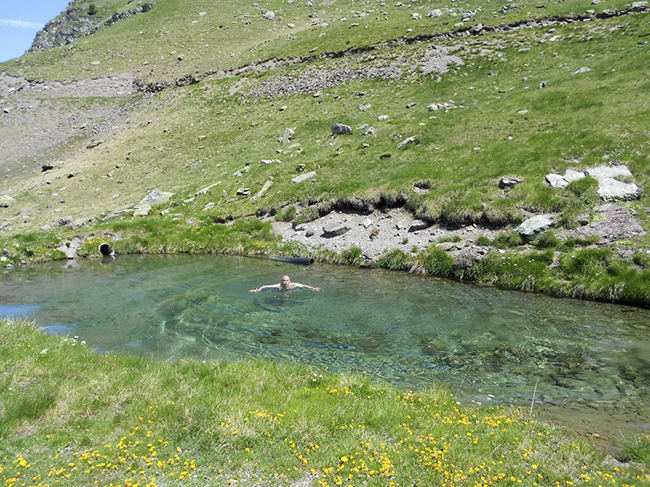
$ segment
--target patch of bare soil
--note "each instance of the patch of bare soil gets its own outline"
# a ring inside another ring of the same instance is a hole
[[[477,245],[478,238],[482,236],[493,241],[499,233],[516,231],[516,225],[496,229],[474,224],[458,227],[451,227],[442,223],[429,223],[419,220],[406,209],[400,207],[383,210],[375,209],[371,214],[349,211],[334,211],[308,223],[296,225],[292,223],[273,221],[273,232],[284,239],[300,243],[314,249],[325,249],[339,253],[354,247],[362,248],[362,258],[368,263],[376,261],[384,253],[393,249],[399,249],[407,253],[421,251],[434,244],[448,252],[456,259],[456,265],[466,267],[481,259],[492,249]],[[599,218],[594,222],[586,223],[575,229],[552,229],[561,239],[597,236],[599,246],[609,245],[616,242],[645,235],[645,232],[633,216],[623,207],[609,203],[595,208]],[[531,247],[521,247],[527,250]]]
[[[76,139],[97,137],[116,126],[126,115],[126,110],[120,100],[135,92],[134,79],[131,75],[125,74],[97,79],[70,81],[33,82],[20,77],[14,77],[0,72],[0,153],[4,155],[0,163],[0,170],[4,178],[23,177],[41,170],[41,160],[51,162],[52,158],[62,157],[66,144]],[[116,103],[97,103],[96,98],[117,99]]]
[[[435,224],[422,228],[426,224],[418,220],[408,211],[402,208],[395,208],[384,211],[376,210],[370,214],[335,211],[311,222],[294,227],[291,223],[273,221],[273,232],[287,240],[295,241],[313,248],[319,248],[340,252],[355,247],[361,248],[363,258],[368,261],[375,261],[387,250],[398,249],[409,252],[415,249],[424,250],[433,243],[443,241],[445,249],[454,252],[475,245],[477,238],[482,235],[493,239],[500,231],[483,228],[476,225],[471,225],[459,228],[450,228],[440,224]],[[349,228],[340,235],[326,231],[335,227],[340,229]]]

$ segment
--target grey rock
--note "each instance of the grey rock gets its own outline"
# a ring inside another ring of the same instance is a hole
[[[548,174],[545,178],[547,182],[552,188],[559,189],[565,188],[568,186],[568,182],[563,176],[556,174]]]
[[[584,173],[588,176],[600,181],[611,178],[622,177],[633,177],[627,166],[623,165],[612,165],[610,166],[601,166],[587,169]]]
[[[150,211],[151,211],[152,207],[150,204],[146,203],[140,203],[136,208],[134,212],[133,217],[135,217],[148,216]]]
[[[599,181],[598,194],[603,201],[614,201],[618,200],[629,201],[639,199],[643,191],[636,184],[623,182],[612,178],[609,178]]]
[[[431,11],[427,14],[428,19],[429,18],[437,18],[442,16],[443,14],[442,10],[440,9],[436,9]]]
[[[457,244],[453,242],[444,242],[442,243],[436,244],[436,248],[449,252],[455,250],[459,249],[458,248]]]
[[[214,187],[220,184],[221,183],[220,181],[215,183],[214,183],[202,189],[195,193],[195,196],[200,196],[207,193]]]
[[[537,215],[525,221],[517,228],[517,232],[523,237],[529,240],[533,240],[542,233],[552,227],[555,221],[555,216],[548,214],[543,214],[541,215]]]
[[[264,8],[261,12],[264,19],[274,21],[276,17],[274,12],[269,10],[264,10]]]
[[[569,169],[565,171],[565,173],[563,177],[568,183],[579,180],[585,177],[586,177],[586,175],[584,171],[577,171]]]
[[[323,232],[326,236],[330,237],[339,236],[344,234],[351,229],[348,226],[341,222],[334,222],[327,225],[323,226]]]
[[[262,160],[261,160],[259,164],[263,165],[267,165],[275,163],[281,163],[281,160],[277,159],[270,160],[266,159]]]
[[[68,216],[69,217],[64,217],[59,220],[59,226],[65,226],[69,225],[73,222],[73,218]]]
[[[427,110],[430,111],[438,111],[444,109],[446,112],[457,107],[452,103],[434,103],[427,106]]]
[[[413,232],[421,230],[423,230],[429,227],[429,223],[423,220],[422,220],[417,219],[412,221],[408,229],[408,232]]]
[[[484,248],[473,246],[463,249],[454,256],[454,261],[453,268],[458,270],[463,269],[468,269],[478,262],[484,259],[487,254]]]
[[[363,112],[371,108],[371,104],[362,104],[360,106],[359,104],[359,109],[362,113]]]
[[[363,136],[372,135],[376,133],[376,129],[372,126],[368,128],[361,134]]]
[[[78,218],[72,222],[72,226],[75,228],[80,228],[87,225],[93,221],[93,219],[91,218]]]
[[[576,232],[579,236],[599,236],[599,245],[606,245],[616,241],[630,239],[646,235],[645,231],[632,215],[624,208],[612,203],[607,203],[593,208],[597,214],[598,218],[579,228]]]
[[[369,218],[366,218],[362,223],[362,224],[366,230],[367,229],[375,223]]]
[[[78,249],[82,246],[82,242],[79,238],[75,238],[70,241],[61,244],[57,249],[62,252],[66,255],[67,259],[72,259],[76,257]]]
[[[273,184],[273,180],[269,179],[264,184],[260,190],[252,199],[252,200],[256,200],[262,197],[270,188]]]
[[[316,172],[312,171],[311,172],[305,173],[295,177],[290,181],[295,184],[301,183],[303,182],[314,178],[317,176]]]
[[[158,189],[153,189],[155,190],[150,191],[140,203],[146,203],[152,206],[168,202],[174,193],[168,192],[164,192]]]
[[[0,208],[6,208],[10,207],[14,202],[15,204],[15,199],[12,197],[8,195],[0,195]]]
[[[410,144],[416,142],[416,138],[415,136],[411,136],[398,143],[397,147],[398,149],[403,147],[408,144]]]
[[[592,70],[588,67],[581,67],[581,68],[572,73],[574,75],[586,73],[591,71]]]
[[[502,177],[499,182],[499,188],[503,189],[508,188],[512,188],[514,187],[522,181],[518,178],[510,177]]]
[[[290,143],[292,138],[295,134],[295,130],[290,128],[286,128],[284,134],[277,140],[282,144],[286,144]]]
[[[352,133],[352,129],[350,126],[342,124],[336,123],[334,123],[331,127],[331,131],[333,135],[351,135]]]
[[[251,192],[250,188],[242,187],[240,188],[238,188],[236,192],[236,195],[243,196],[249,196]]]
[[[648,1],[644,1],[638,1],[634,2],[629,6],[633,9],[642,9],[647,7],[648,5]]]

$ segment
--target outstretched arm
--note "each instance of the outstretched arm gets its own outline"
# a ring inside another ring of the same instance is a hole
[[[320,291],[320,288],[310,286],[305,284],[297,283],[293,283],[293,286],[296,287],[300,288],[304,288],[315,291]]]
[[[248,292],[258,292],[264,289],[270,288],[274,288],[279,289],[281,285],[277,284],[273,284],[275,285],[266,285],[253,289],[252,289]]]

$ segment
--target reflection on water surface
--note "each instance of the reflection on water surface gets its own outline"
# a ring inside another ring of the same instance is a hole
[[[101,352],[126,352],[168,361],[191,355],[206,360],[260,358],[306,363],[319,370],[352,371],[392,381],[406,388],[424,387],[440,379],[464,402],[507,402],[529,408],[535,394],[535,411],[543,416],[571,422],[576,429],[599,434],[603,438],[640,433],[647,430],[650,414],[650,312],[646,310],[551,298],[544,296],[503,291],[378,270],[363,270],[325,266],[304,267],[261,259],[212,256],[138,257],[120,257],[106,266],[97,261],[83,261],[75,268],[58,263],[4,271],[1,277],[3,291],[0,297],[0,316],[28,317],[51,333],[76,335]],[[254,287],[278,282],[283,274],[291,274],[292,280],[321,287],[320,293],[307,290],[247,292]]]

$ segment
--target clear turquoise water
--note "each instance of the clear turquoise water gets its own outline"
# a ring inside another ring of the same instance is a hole
[[[474,286],[392,272],[317,265],[305,267],[262,259],[215,256],[121,257],[105,263],[94,260],[51,264],[6,270],[0,276],[0,317],[27,317],[51,333],[78,336],[100,352],[125,352],[168,361],[191,355],[205,360],[262,358],[308,364],[316,371],[352,371],[397,383],[406,388],[420,388],[441,380],[465,403],[505,402],[529,408],[535,396],[535,413],[569,424],[584,433],[598,432],[601,438],[647,432],[650,420],[650,310],[559,299]],[[278,282],[284,273],[294,280],[322,288],[319,293],[306,290],[247,292],[257,286]]]

